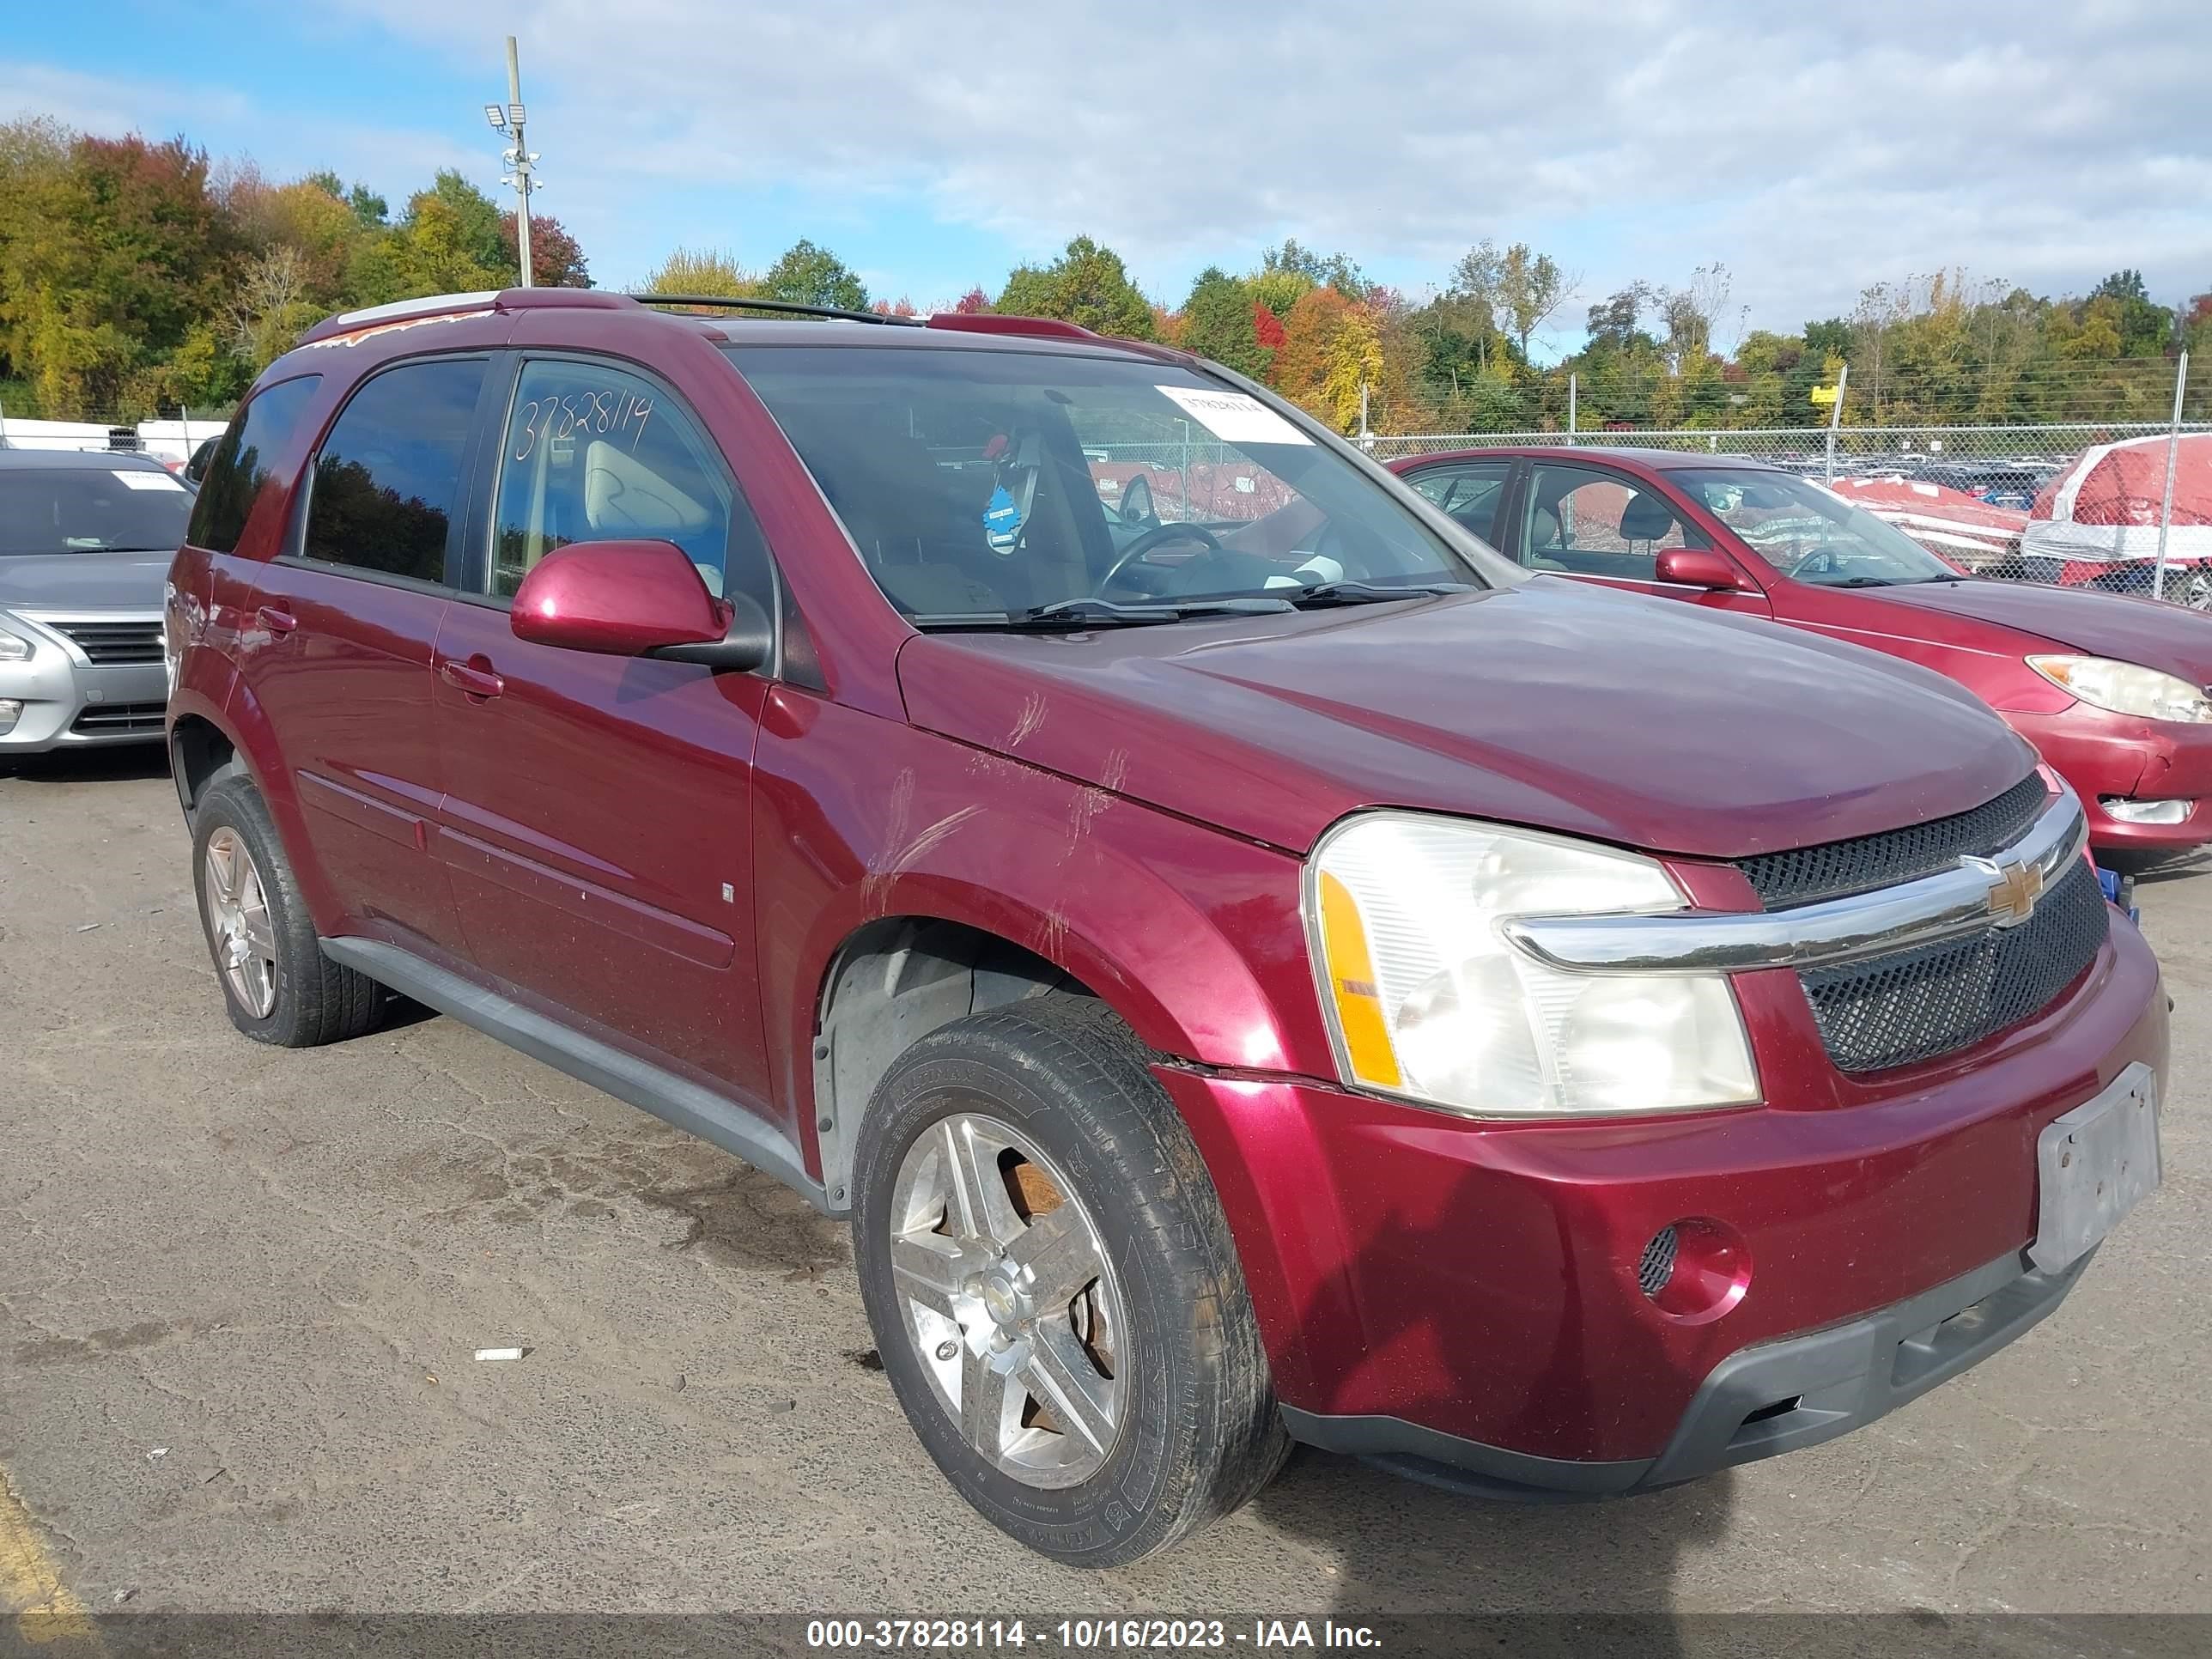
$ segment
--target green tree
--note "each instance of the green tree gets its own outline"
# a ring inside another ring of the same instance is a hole
[[[1056,318],[1106,334],[1139,339],[1153,339],[1156,331],[1152,306],[1129,280],[1120,256],[1086,236],[1077,236],[1057,260],[1044,267],[1020,266],[1012,272],[994,307],[998,313]]]
[[[781,255],[761,277],[763,295],[793,302],[853,310],[866,309],[869,296],[863,283],[833,252],[803,238]]]
[[[1256,332],[1254,300],[1246,284],[1211,265],[1195,281],[1183,307],[1181,341],[1182,348],[1221,363],[1253,380],[1266,380],[1273,362],[1274,353],[1260,343]]]

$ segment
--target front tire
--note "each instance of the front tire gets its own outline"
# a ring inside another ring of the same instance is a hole
[[[288,1048],[316,1046],[365,1034],[380,1024],[386,993],[374,980],[324,957],[311,917],[261,794],[248,776],[238,772],[210,786],[195,810],[193,873],[203,927],[232,1022],[246,1036]]]
[[[952,1022],[906,1050],[878,1085],[856,1148],[855,1251],[864,1298],[886,1372],[917,1436],[949,1480],[986,1518],[1028,1547],[1075,1566],[1115,1566],[1160,1549],[1249,1500],[1279,1468],[1288,1446],[1225,1217],[1188,1131],[1147,1068],[1146,1050],[1109,1011],[1092,999],[1055,994]]]

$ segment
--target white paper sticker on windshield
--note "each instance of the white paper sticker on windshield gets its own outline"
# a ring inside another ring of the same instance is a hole
[[[1174,402],[1215,437],[1233,444],[1311,444],[1311,440],[1289,422],[1248,394],[1232,391],[1200,390],[1171,386],[1157,386],[1156,389]]]
[[[185,487],[166,471],[112,470],[112,475],[127,489],[139,491],[171,489],[182,491]]]

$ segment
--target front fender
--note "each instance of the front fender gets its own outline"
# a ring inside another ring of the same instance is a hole
[[[964,924],[1031,950],[1100,995],[1157,1053],[1214,1068],[1323,1076],[1334,1072],[1308,961],[1299,909],[1300,863],[1285,854],[936,735],[780,689],[765,711],[756,770],[761,981],[779,1089],[803,1126],[814,1120],[810,1056],[825,980],[844,942],[866,924],[887,917],[922,917]]]

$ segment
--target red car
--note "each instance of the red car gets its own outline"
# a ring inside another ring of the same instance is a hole
[[[2002,714],[2075,787],[2088,812],[2093,846],[2106,855],[2172,854],[2212,840],[2212,620],[2175,606],[2124,595],[1968,577],[1892,526],[1809,480],[1764,464],[1708,454],[1659,450],[1534,447],[1458,452],[1395,459],[1389,465],[1462,523],[1522,566],[1791,624],[1921,664],[1961,682]]]
[[[1662,1486],[1841,1434],[1972,1364],[2055,1308],[2113,1223],[2154,1181],[2167,1007],[2151,951],[2101,895],[2077,801],[1969,694],[1850,647],[1525,574],[1295,409],[1194,357],[1033,320],[672,315],[609,294],[535,289],[335,319],[265,371],[222,442],[171,576],[169,735],[204,927],[231,1022],[257,1041],[301,1047],[368,1031],[393,988],[717,1143],[851,1223],[861,1290],[890,1384],[926,1449],[984,1516],[1042,1552],[1094,1566],[1140,1557],[1249,1498],[1296,1438],[1498,1492],[1619,1493]],[[1285,501],[1258,519],[1164,523],[1103,504],[1085,452],[1195,433],[1237,497]]]

